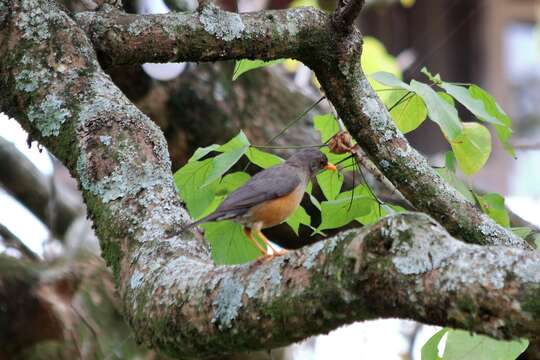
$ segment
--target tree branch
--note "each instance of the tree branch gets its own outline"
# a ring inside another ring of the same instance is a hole
[[[355,19],[358,17],[364,5],[365,0],[339,0],[335,11],[332,16],[332,22],[334,27],[337,31],[345,33],[350,31],[354,24]]]
[[[157,126],[132,105],[101,70],[89,41],[75,23],[52,2],[45,0],[12,0],[0,15],[0,108],[17,119],[64,163],[79,181],[106,260],[113,269],[126,314],[139,340],[176,356],[199,357],[286,344],[357,320],[401,316],[433,324],[454,326],[502,338],[537,335],[539,327],[540,253],[504,247],[482,247],[458,242],[425,214],[408,214],[389,217],[368,228],[343,234],[269,262],[256,262],[235,266],[214,266],[206,247],[188,234],[179,234],[179,230],[190,218],[180,204],[173,185],[166,144]],[[332,65],[322,56],[318,67],[311,63],[343,118],[379,165],[387,158],[389,163],[380,167],[414,199],[409,187],[417,185],[420,191],[434,189],[439,192],[421,192],[420,203],[425,207],[432,201],[448,201],[444,194],[458,196],[427,170],[428,166],[395,129],[361,73],[356,56]],[[494,233],[486,219],[482,230],[466,231],[473,240],[509,243],[505,233]],[[331,93],[339,84],[354,94]],[[452,200],[456,207],[453,211],[461,211],[460,201]],[[337,49],[342,55],[345,48],[342,43]],[[416,182],[433,181],[426,187]],[[395,173],[401,168],[405,171],[401,176]]]
[[[90,35],[96,47],[109,63],[126,63],[156,61],[210,61],[237,58],[257,58],[261,59],[296,58],[311,67],[351,134],[370,158],[416,209],[428,213],[447,228],[451,234],[471,243],[515,246],[531,249],[530,245],[514,234],[498,225],[444,182],[398,130],[386,109],[369,84],[360,67],[361,35],[354,28],[346,34],[336,32],[329,17],[323,13],[310,8],[303,8],[243,14],[228,13],[213,7],[211,16],[194,13],[155,15],[133,15],[90,13],[82,13],[75,18]],[[347,2],[347,13],[352,14],[361,1]]]

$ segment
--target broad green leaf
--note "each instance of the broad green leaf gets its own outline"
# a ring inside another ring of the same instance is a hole
[[[245,134],[242,130],[237,135],[226,143],[220,146],[217,150],[218,151],[222,152],[226,152],[239,149],[248,146],[250,146],[250,143]]]
[[[327,200],[334,200],[340,192],[343,182],[343,176],[337,171],[324,171],[316,176],[317,182]]]
[[[177,171],[174,175],[174,179],[176,187],[180,194],[183,201],[184,201],[191,216],[196,219],[200,217],[212,202],[214,198],[214,194],[212,186],[208,186],[203,188],[201,186],[207,179],[213,168],[213,159],[208,159],[201,161],[191,161]]]
[[[202,186],[206,186],[223,175],[227,171],[245,154],[250,145],[248,140],[242,130],[238,135],[225,144],[219,147],[217,150],[223,152],[223,153],[213,158],[213,167],[211,172]]]
[[[291,216],[286,221],[288,225],[292,228],[296,235],[298,235],[299,228],[300,224],[304,224],[308,226],[310,226],[311,221],[310,217],[302,206],[299,206]]]
[[[205,231],[205,236],[211,244],[212,256],[216,264],[222,265],[229,264],[237,264],[244,263],[257,258],[260,254],[259,250],[251,242],[245,235],[240,225],[230,221],[219,221],[217,222],[212,222],[201,225]],[[266,245],[260,244],[264,247]]]
[[[407,84],[393,74],[388,72],[380,71],[372,74],[371,73],[371,77],[378,82],[384,85],[388,86],[392,88],[401,89],[408,91],[413,91],[410,85]]]
[[[464,123],[462,133],[451,141],[450,144],[458,162],[460,168],[465,175],[472,175],[479,171],[486,163],[491,153],[491,135],[488,129],[479,123]]]
[[[486,336],[473,334],[466,331],[453,329],[448,331],[448,335],[444,352],[443,359],[448,360],[514,360],[528,347],[529,341],[524,339],[513,341],[506,341],[496,340]]]
[[[228,174],[215,184],[214,189],[214,194],[217,196],[225,196],[238,188],[250,179],[250,175],[244,172],[233,172],[235,173]]]
[[[503,145],[505,149],[511,156],[515,157],[515,151],[508,141],[512,134],[512,121],[508,115],[501,108],[490,94],[478,86],[472,84],[469,88],[469,92],[473,98],[483,102],[486,112],[500,121],[503,125],[495,125],[497,136]]]
[[[250,147],[245,154],[248,158],[250,162],[264,169],[277,165],[281,164],[284,160],[279,157],[275,155],[258,149],[253,147]]]
[[[282,63],[286,59],[279,59],[270,61],[256,60],[243,59],[236,61],[232,80],[234,81],[240,77],[243,74],[251,70],[276,64]]]
[[[331,114],[325,114],[321,115],[314,116],[313,120],[315,129],[320,133],[321,140],[324,144],[333,136],[340,131],[339,125],[335,117]]]
[[[379,205],[379,203],[374,197],[372,193],[366,185],[361,184],[355,187],[354,190],[343,192],[338,195],[337,199],[342,200],[347,200],[350,202],[351,198],[361,197],[365,197],[365,206],[369,206],[369,211],[366,215],[359,216],[354,219],[364,225],[373,224],[381,218],[389,214],[388,210],[384,207]]]
[[[513,233],[519,236],[523,239],[525,239],[532,231],[532,229],[527,227],[512,227],[511,229]]]
[[[480,205],[484,213],[485,213],[489,216],[499,224],[504,227],[509,227],[510,225],[509,215],[506,209],[505,204],[505,199],[500,194],[494,193],[490,193],[485,195],[476,197],[480,200],[479,201]]]
[[[449,328],[443,328],[433,335],[423,346],[421,352],[421,360],[442,360],[438,353],[438,346],[440,342],[444,335],[448,332]]]
[[[203,187],[208,185],[219,178],[233,166],[244,154],[248,148],[247,146],[241,148],[229,151],[221,154],[213,158],[213,168],[207,179],[203,185]]]
[[[373,200],[369,197],[361,196],[357,197],[355,196],[352,200],[349,198],[321,202],[321,213],[322,221],[318,229],[321,230],[336,228],[346,225],[357,218],[368,214],[371,210]]]
[[[435,169],[435,171],[451,186],[464,196],[466,200],[472,203],[476,203],[475,198],[473,194],[470,190],[468,186],[455,175],[455,170],[450,170],[447,167]]]
[[[431,120],[437,123],[441,128],[446,137],[451,141],[453,140],[461,134],[463,127],[458,116],[457,110],[440,97],[431,87],[423,83],[413,80],[412,79],[411,86],[415,93],[422,98],[427,108],[428,114]]]
[[[425,120],[427,116],[427,109],[422,99],[414,93],[409,92],[405,90],[398,90],[394,91],[390,91],[389,98],[387,102],[390,113],[398,128],[401,132],[405,134],[414,130],[420,126]]]
[[[208,154],[213,151],[216,151],[220,146],[216,144],[212,144],[212,145],[206,147],[200,148],[197,149],[192,156],[188,161],[193,161],[198,160],[202,158]]]
[[[370,85],[378,90],[386,89],[388,87],[379,85],[371,75],[378,72],[383,72],[391,74],[396,78],[401,78],[402,74],[399,66],[395,58],[388,53],[383,43],[375,38],[366,35],[363,40],[362,54],[360,60],[362,69],[367,76]],[[378,95],[384,102],[388,95],[385,91],[378,92]]]
[[[479,119],[483,121],[489,122],[493,124],[504,125],[501,121],[496,118],[488,113],[485,107],[483,102],[473,97],[467,88],[449,83],[442,82],[441,87],[456,100],[460,103],[472,113]]]

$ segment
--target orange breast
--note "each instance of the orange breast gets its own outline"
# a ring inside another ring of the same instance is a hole
[[[253,222],[262,222],[262,228],[268,228],[279,224],[286,220],[296,209],[300,203],[302,199],[304,191],[304,186],[299,186],[294,191],[282,197],[265,202],[252,208],[249,213]]]

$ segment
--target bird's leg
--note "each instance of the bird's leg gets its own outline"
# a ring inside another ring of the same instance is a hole
[[[272,251],[272,256],[279,256],[283,255],[287,253],[287,250],[278,251],[273,247],[268,239],[262,232],[260,228],[255,227],[256,234],[260,237],[263,241]]]
[[[248,238],[258,249],[263,255],[267,255],[267,251],[258,243],[256,239],[253,238],[251,228],[247,227],[244,226],[243,229],[244,232]]]

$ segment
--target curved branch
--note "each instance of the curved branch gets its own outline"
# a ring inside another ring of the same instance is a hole
[[[236,58],[257,58],[261,59],[294,58],[303,62],[314,70],[323,88],[350,132],[371,159],[404,196],[419,210],[428,213],[447,228],[451,234],[471,243],[502,245],[531,248],[524,240],[498,225],[452,188],[430,167],[425,158],[414,149],[396,127],[388,112],[369,84],[360,67],[361,35],[354,28],[345,33],[336,32],[329,17],[323,13],[310,8],[304,8],[243,14],[233,14],[213,8],[212,22],[197,13],[156,15],[128,15],[116,13],[83,13],[77,16],[77,20],[92,37],[94,44],[109,62],[182,61],[209,61]],[[356,13],[356,6],[362,2],[350,0],[348,13]]]
[[[283,58],[300,58],[303,53],[308,54],[319,41],[327,37],[326,33],[328,18],[323,12],[312,8],[301,8],[240,14],[220,10],[214,4],[208,4],[199,12],[173,13],[154,15],[136,15],[117,12],[102,13],[90,12],[78,13],[75,18],[79,24],[90,36],[103,62],[108,65],[115,64],[140,64],[148,61],[157,62],[191,61],[196,62],[247,58],[268,60]]]
[[[125,312],[139,339],[171,354],[186,357],[220,354],[243,350],[278,346],[358,320],[402,316],[428,323],[450,325],[504,338],[535,335],[539,328],[540,253],[511,248],[468,245],[456,240],[426,215],[410,214],[389,217],[368,228],[346,233],[272,261],[233,266],[214,266],[207,249],[189,234],[175,235],[189,217],[180,204],[173,186],[165,142],[157,127],[128,101],[101,70],[88,40],[76,24],[53,3],[46,0],[12,0],[8,5],[4,26],[0,28],[0,104],[2,110],[15,117],[69,167],[79,181],[101,242],[104,257],[112,267],[124,305]],[[376,106],[369,97],[362,107]],[[357,62],[354,58],[349,65],[354,70]]]

